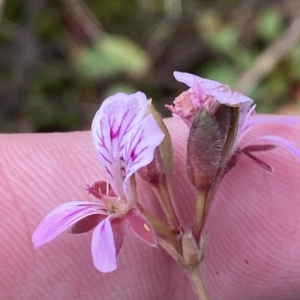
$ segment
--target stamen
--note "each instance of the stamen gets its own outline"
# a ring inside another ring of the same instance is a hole
[[[109,191],[109,183],[110,182],[106,181],[106,196],[110,196],[108,195]]]

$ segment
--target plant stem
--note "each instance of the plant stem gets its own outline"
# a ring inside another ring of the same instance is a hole
[[[200,234],[203,226],[205,209],[206,203],[206,194],[203,192],[198,192],[197,196],[196,209],[196,219],[194,229],[194,235],[197,241],[198,240],[200,239]]]
[[[167,186],[166,180],[155,185],[151,185],[157,197],[165,215],[168,222],[176,228],[178,227],[179,223],[178,219],[175,212],[170,196]]]
[[[199,266],[198,265],[194,267],[188,269],[188,273],[194,290],[199,300],[209,300],[209,298],[206,290],[205,287]]]

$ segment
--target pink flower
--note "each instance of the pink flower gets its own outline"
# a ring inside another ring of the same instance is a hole
[[[240,106],[240,123],[243,123],[247,113],[252,105],[253,100],[242,94],[233,90],[229,86],[212,80],[202,78],[192,74],[178,72],[174,72],[174,75],[177,81],[184,83],[191,88],[189,89],[178,96],[174,102],[174,106],[166,105],[166,106],[172,113],[181,117],[186,123],[190,127],[197,111],[201,108],[209,112],[213,113],[218,104],[224,104],[230,106]]]
[[[195,115],[199,109],[204,109],[209,112],[213,113],[218,104],[224,104],[230,106],[239,106],[239,119],[236,137],[231,152],[232,157],[228,165],[228,170],[234,165],[239,154],[243,153],[260,165],[270,171],[274,169],[266,163],[262,161],[253,154],[255,152],[270,150],[278,146],[282,146],[286,149],[298,159],[300,160],[300,151],[290,142],[278,136],[270,135],[266,135],[251,141],[243,145],[243,139],[252,127],[260,124],[269,123],[279,123],[290,126],[299,123],[299,119],[294,117],[272,116],[255,116],[255,106],[252,106],[253,100],[242,94],[233,90],[228,86],[212,80],[202,78],[191,74],[179,72],[174,72],[175,80],[184,83],[191,88],[181,94],[174,100],[174,106],[165,105],[172,113],[181,117],[190,128]]]
[[[143,241],[152,246],[156,246],[156,238],[152,227],[136,207],[135,192],[130,183],[131,176],[140,168],[147,165],[153,160],[155,148],[163,141],[164,135],[151,114],[146,115],[148,104],[146,96],[140,92],[130,95],[119,93],[106,99],[97,112],[92,123],[92,135],[94,144],[109,184],[103,181],[96,182],[92,187],[88,187],[88,191],[94,195],[98,200],[94,202],[83,201],[79,202],[75,201],[62,204],[47,215],[35,231],[32,238],[35,249],[51,241],[64,231],[69,228],[71,233],[81,233],[93,229],[91,248],[94,265],[100,272],[109,272],[117,269],[116,256],[121,248],[126,224]]]

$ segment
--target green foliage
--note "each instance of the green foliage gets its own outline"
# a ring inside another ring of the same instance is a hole
[[[199,76],[203,77],[212,78],[217,81],[224,83],[230,86],[233,86],[237,80],[237,73],[232,66],[226,63],[210,62],[212,63],[208,63],[199,71],[198,72]]]
[[[113,85],[108,87],[109,88],[105,90],[104,97],[107,97],[115,94],[120,92],[129,94],[132,93],[136,92],[136,90],[131,85],[123,83],[117,83]]]
[[[93,79],[115,75],[119,73],[126,73],[133,76],[140,76],[146,72],[150,64],[150,58],[146,52],[136,44],[129,39],[121,36],[106,35],[97,43],[91,47],[82,47],[75,56],[75,60],[74,62],[77,67],[77,70],[79,74],[88,79]]]
[[[214,11],[209,11],[199,17],[199,26],[200,32],[202,36],[207,42],[210,45],[214,48],[227,53],[230,53],[238,43],[238,35],[237,28],[235,28],[231,25],[223,22],[218,14]]]
[[[165,113],[164,106],[165,102],[170,103],[184,89],[183,85],[177,84],[172,75],[174,69],[193,73],[235,86],[243,74],[251,69],[263,51],[272,46],[286,29],[292,18],[292,13],[279,2],[256,1],[254,6],[248,0],[214,1],[181,1],[181,9],[166,2],[158,0],[149,1],[97,0],[40,1],[36,0],[28,1],[11,0],[4,2],[3,16],[0,20],[0,99],[1,103],[0,126],[2,132],[21,131],[29,130],[36,131],[67,130],[89,128],[92,114],[89,108],[98,106],[104,98],[117,92],[131,93],[140,90],[153,100],[159,110]],[[300,43],[299,43],[278,61],[273,69],[253,90],[249,96],[255,100],[259,111],[274,113],[289,105],[299,113],[300,93]],[[95,35],[91,28],[99,27]],[[164,38],[159,37],[163,32]]]
[[[283,22],[281,14],[278,10],[270,8],[262,10],[258,16],[257,26],[257,30],[260,36],[267,41],[271,41],[275,39],[280,33],[282,30],[283,26]]]
[[[294,78],[297,80],[300,80],[300,43],[292,49],[291,50],[288,57],[290,61],[290,66],[289,70],[291,70]]]

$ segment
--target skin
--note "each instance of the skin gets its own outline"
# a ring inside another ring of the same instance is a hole
[[[1,221],[0,234],[1,245],[0,250],[0,299],[99,299],[103,300],[110,299],[195,299],[187,276],[161,248],[151,248],[145,245],[128,231],[118,259],[118,271],[103,275],[93,267],[90,249],[91,233],[76,235],[62,234],[52,242],[37,250],[32,247],[31,236],[34,230],[47,213],[63,202],[74,200],[94,200],[83,190],[87,185],[104,178],[88,131],[71,133],[4,135],[0,136],[1,154],[0,158],[1,176],[0,186],[1,196],[0,217]],[[268,152],[258,153],[258,157],[275,167],[275,173],[271,174],[254,163],[248,157],[241,157],[238,163],[222,181],[210,211],[205,228],[207,239],[204,260],[201,267],[210,298],[214,300],[229,299],[266,299],[281,300],[300,299],[300,202],[299,185],[300,163],[284,149],[278,148]],[[174,195],[177,205],[177,210],[182,224],[189,225],[194,210],[193,189],[189,184],[184,171],[184,151],[188,130],[180,119],[171,119],[166,121],[171,133],[175,150]],[[268,133],[280,135],[300,146],[299,128],[293,128],[281,125],[260,125],[247,137],[253,137]],[[139,192],[145,206],[155,212],[157,208],[152,193],[144,183],[139,182]]]

